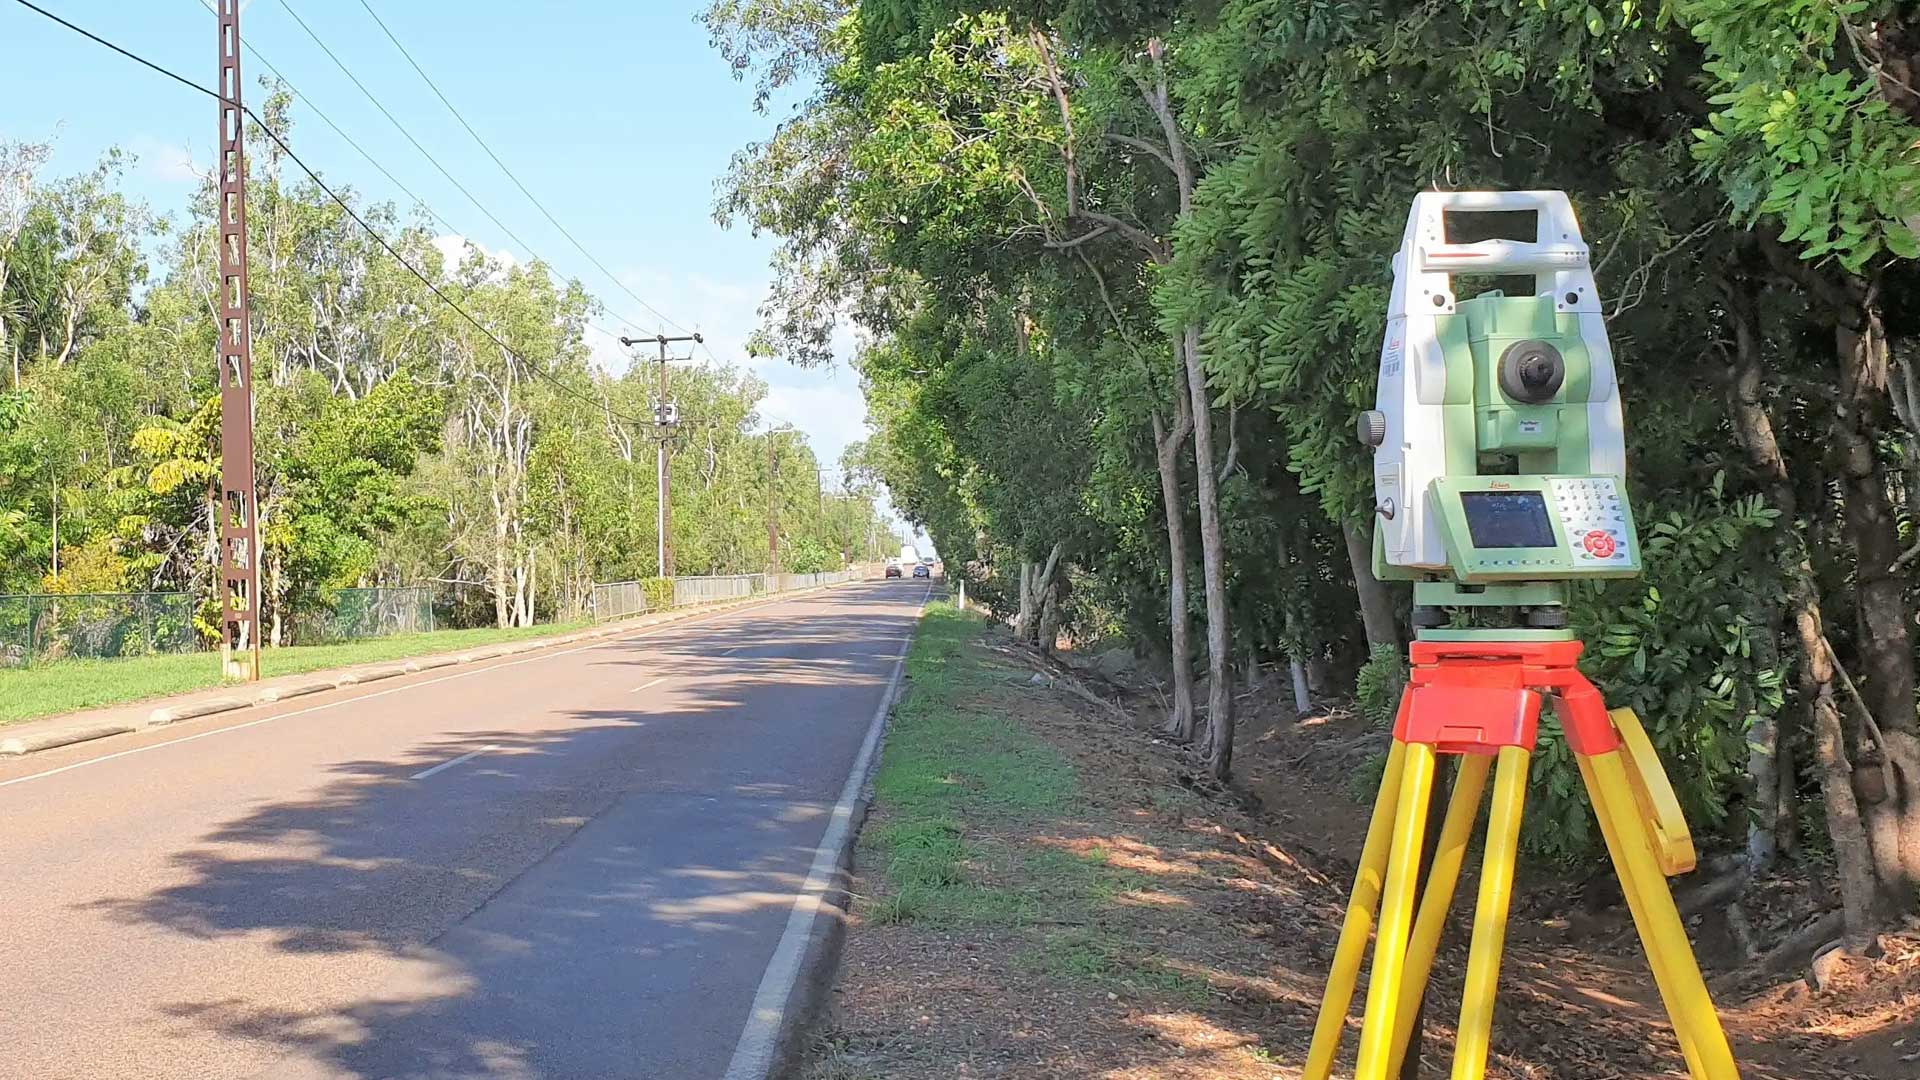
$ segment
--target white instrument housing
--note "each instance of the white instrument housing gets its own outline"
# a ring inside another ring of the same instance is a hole
[[[1431,482],[1447,472],[1443,413],[1448,367],[1437,337],[1438,318],[1455,314],[1454,273],[1533,275],[1535,297],[1552,297],[1557,312],[1576,314],[1591,364],[1587,409],[1590,473],[1625,476],[1624,430],[1612,356],[1586,246],[1565,192],[1543,190],[1503,192],[1430,192],[1416,195],[1395,257],[1387,327],[1380,356],[1376,407],[1385,417],[1385,433],[1374,459],[1377,524],[1386,565],[1405,569],[1443,571],[1450,565],[1442,530],[1433,517]],[[1534,211],[1537,223],[1535,241],[1491,240],[1459,245],[1446,242],[1445,212]]]

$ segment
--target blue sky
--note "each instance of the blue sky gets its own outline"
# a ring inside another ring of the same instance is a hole
[[[718,358],[750,367],[773,387],[765,411],[806,431],[824,461],[834,462],[845,443],[865,436],[857,378],[844,361],[831,371],[801,370],[777,361],[747,362],[744,345],[766,286],[771,242],[712,222],[713,186],[736,149],[771,132],[776,118],[751,111],[751,87],[735,81],[695,20],[698,0],[574,0],[568,4],[493,0],[370,0],[396,36],[506,163],[577,238],[631,290],[678,323],[701,330]],[[9,1],[0,0],[0,37],[8,63],[0,67],[0,138],[54,143],[50,177],[82,171],[113,145],[140,157],[129,184],[159,212],[180,211],[214,154],[215,103],[101,48]],[[447,112],[356,0],[284,0],[453,175],[536,252],[592,290],[610,310],[599,325],[622,332],[622,316],[653,333],[660,322],[598,272],[519,192]],[[427,162],[313,43],[279,0],[255,0],[244,9],[243,36],[308,98],[462,234],[491,252],[530,257]],[[209,87],[215,79],[214,15],[198,0],[35,0],[37,4]],[[329,180],[404,206],[407,198],[320,121],[296,104],[293,147]],[[625,364],[617,345],[590,333],[599,360],[616,370]],[[258,100],[261,65],[242,62],[250,100]]]

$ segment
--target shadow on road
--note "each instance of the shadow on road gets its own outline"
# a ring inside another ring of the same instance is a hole
[[[418,743],[399,754],[331,764],[325,782],[295,798],[263,801],[170,856],[171,882],[148,893],[90,901],[80,913],[159,931],[185,952],[181,985],[199,991],[153,1005],[183,1050],[210,1036],[264,1042],[287,1056],[273,1076],[485,1077],[707,1074],[722,1067],[912,620],[923,587],[891,583],[853,587],[712,626],[694,625],[523,668],[519,678],[575,678],[552,688],[554,702],[590,702]],[[452,707],[433,690],[393,699],[412,709]],[[643,679],[664,675],[661,692],[610,705]],[[484,747],[476,758],[422,779],[419,773]],[[345,705],[334,723],[379,722]],[[493,675],[462,683],[483,697]],[[176,1075],[199,1075],[188,1058]]]

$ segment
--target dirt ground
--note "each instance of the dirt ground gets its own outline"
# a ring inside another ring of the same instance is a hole
[[[1251,697],[1234,791],[1209,791],[1177,749],[1153,739],[1143,716],[1117,716],[1055,686],[1035,685],[1020,657],[992,643],[970,646],[931,691],[968,715],[997,715],[1036,747],[1012,753],[1052,753],[1071,766],[1071,797],[1012,809],[988,797],[957,802],[951,819],[966,848],[946,901],[905,903],[882,848],[897,813],[883,798],[872,811],[858,866],[851,928],[830,1014],[804,1073],[810,1080],[933,1077],[1231,1080],[1298,1077],[1367,816],[1351,748],[1362,725],[1340,715],[1277,719]],[[1534,1080],[1605,1080],[1686,1075],[1631,934],[1616,912],[1569,927],[1563,883],[1535,883],[1546,896],[1516,904],[1488,1076]],[[1886,955],[1823,993],[1800,981],[1759,983],[1718,1003],[1749,1080],[1920,1080],[1920,933],[1885,937]],[[1428,1004],[1426,1076],[1445,1075],[1465,937],[1455,924]],[[963,790],[991,770],[959,760],[940,779]],[[1350,1021],[1341,1070],[1350,1069],[1354,1024]]]

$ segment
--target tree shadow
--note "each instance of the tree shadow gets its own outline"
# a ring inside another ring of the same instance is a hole
[[[261,802],[168,856],[168,884],[75,904],[73,914],[124,928],[126,939],[165,943],[150,959],[180,972],[178,990],[135,1021],[181,1053],[139,1075],[205,1076],[194,1055],[242,1046],[237,1057],[275,1077],[716,1076],[724,1067],[808,868],[912,616],[895,597],[836,596],[854,614],[823,627],[817,613],[712,629],[683,641],[656,636],[600,646],[589,664],[679,669],[671,693],[623,707],[565,710],[536,732],[501,726],[423,742],[390,756],[334,763],[321,785],[297,798]],[[737,640],[781,655],[719,656]],[[103,1063],[81,1075],[113,1075]]]

